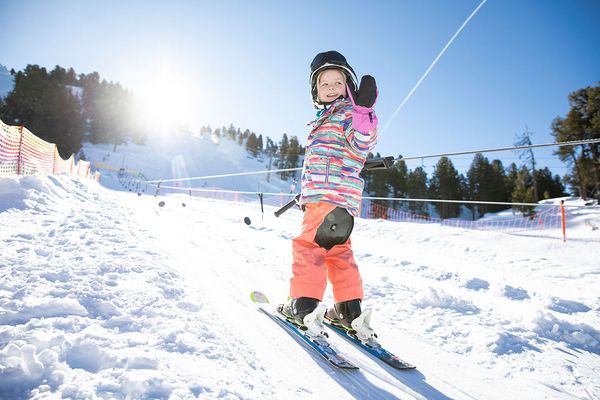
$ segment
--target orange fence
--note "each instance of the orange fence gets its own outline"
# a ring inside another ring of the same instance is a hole
[[[22,126],[9,126],[0,120],[0,175],[24,175],[45,174],[68,173],[72,175],[83,177],[90,177],[90,163],[82,160],[76,163],[72,154],[67,160],[63,160],[59,155],[56,144],[50,143],[41,139]]]
[[[360,217],[367,219],[383,219],[398,222],[407,222],[425,224],[437,224],[467,229],[496,231],[503,232],[516,232],[534,230],[550,230],[563,229],[563,238],[565,238],[566,219],[562,216],[566,212],[564,206],[558,205],[538,205],[539,210],[531,215],[523,215],[519,212],[515,212],[513,216],[504,216],[493,219],[482,219],[473,221],[458,218],[450,219],[443,219],[414,213],[382,205],[368,199],[362,199]],[[238,202],[262,202],[266,205],[281,207],[295,197],[295,193],[266,193],[261,200],[259,193],[241,192],[216,188],[186,188],[149,183],[132,178],[123,185],[129,189],[156,195],[170,193],[187,194],[190,198],[199,197]]]
[[[516,213],[511,217],[505,217],[493,219],[467,220],[458,218],[448,219],[442,219],[391,208],[363,198],[362,202],[361,217],[371,219],[384,219],[399,222],[428,223],[432,223],[468,229],[487,230],[501,231],[508,232],[518,230],[556,229],[565,227],[565,221],[561,219],[561,213],[565,213],[564,208],[558,205],[539,206],[542,210],[536,212],[530,215],[523,215],[520,213]]]

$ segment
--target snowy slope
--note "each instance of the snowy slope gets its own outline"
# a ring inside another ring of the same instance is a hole
[[[187,133],[181,133],[160,137],[151,137],[144,146],[131,143],[119,146],[114,153],[112,145],[95,145],[87,143],[83,148],[87,160],[91,162],[93,167],[108,175],[116,169],[125,168],[133,175],[141,173],[146,180],[162,180],[230,174],[253,171],[267,171],[269,167],[269,159],[251,157],[243,146],[230,139],[205,136],[193,136]],[[274,173],[268,174],[264,174],[185,181],[168,184],[183,187],[206,188],[218,188],[240,191],[286,193],[290,192],[290,182],[282,181]],[[102,182],[106,187],[112,184],[108,178],[108,182]],[[278,169],[272,164],[271,169]],[[107,165],[113,169],[106,169]]]
[[[359,219],[352,240],[365,284],[365,304],[375,310],[372,322],[382,342],[394,352],[419,366],[416,371],[400,372],[379,363],[332,335],[332,342],[362,368],[358,371],[335,370],[254,309],[249,299],[250,290],[261,289],[275,302],[286,299],[291,260],[290,240],[300,228],[300,212],[293,210],[276,220],[268,206],[263,221],[258,204],[237,204],[197,198],[182,208],[176,196],[156,197],[108,190],[93,182],[75,181],[65,176],[38,177],[0,178],[0,398],[62,398],[343,399],[507,399],[587,399],[600,397],[600,266],[595,256],[600,240],[600,213],[590,211],[574,229],[578,238],[565,242],[555,239],[466,230],[441,226]],[[253,222],[248,227],[242,221],[247,215]],[[158,200],[166,200],[166,207],[157,207]]]

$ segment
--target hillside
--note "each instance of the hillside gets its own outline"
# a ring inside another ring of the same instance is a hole
[[[88,143],[84,145],[83,150],[88,161],[106,177],[106,185],[113,185],[114,173],[121,168],[127,169],[134,176],[141,173],[146,180],[163,180],[239,173],[243,172],[268,170],[269,160],[262,157],[257,158],[251,157],[244,147],[229,139],[206,136],[195,136],[183,133],[175,136],[150,138],[145,145],[127,144],[118,146],[115,153],[112,145],[95,145]],[[175,186],[200,188],[213,187],[239,191],[289,193],[291,183],[280,179],[276,174],[264,174],[186,181],[169,184]],[[278,169],[273,164],[271,169]]]

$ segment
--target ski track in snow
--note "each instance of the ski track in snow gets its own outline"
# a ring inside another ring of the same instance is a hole
[[[258,205],[164,196],[165,206],[159,209],[157,198],[107,190],[92,182],[75,181],[65,176],[0,178],[0,398],[47,398],[53,394],[70,398],[157,398],[258,399],[287,398],[460,399],[531,398],[584,399],[600,397],[600,325],[599,268],[590,258],[596,243],[535,238],[430,225],[359,220],[352,240],[365,285],[365,305],[374,309],[373,325],[387,348],[419,367],[414,371],[395,371],[331,333],[331,343],[361,367],[359,371],[337,370],[257,311],[248,296],[252,290],[263,290],[274,303],[286,300],[292,250],[290,241],[300,226],[300,213],[294,209],[277,220],[268,206],[263,218]],[[247,215],[254,221],[249,227],[241,221]],[[333,303],[329,290],[324,301]]]

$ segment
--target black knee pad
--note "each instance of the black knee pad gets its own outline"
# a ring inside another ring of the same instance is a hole
[[[354,218],[347,210],[337,206],[334,210],[327,214],[323,222],[316,231],[315,241],[318,245],[328,250],[337,245],[345,243],[348,239],[353,229],[354,222]]]

